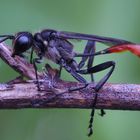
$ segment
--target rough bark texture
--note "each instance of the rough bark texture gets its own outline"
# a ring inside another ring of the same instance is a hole
[[[17,108],[68,108],[92,108],[92,106],[94,99],[95,94],[92,88],[95,85],[89,85],[89,87],[83,90],[71,92],[70,93],[66,92],[62,94],[62,92],[67,91],[67,88],[75,86],[80,86],[82,85],[74,82],[67,82],[61,81],[57,84],[55,84],[56,88],[49,87],[46,85],[50,85],[46,82],[46,83],[42,85],[42,91],[37,91],[36,84],[32,83],[25,83],[15,84],[8,87],[7,85],[0,85],[0,108],[10,108],[8,109]],[[103,88],[98,94],[98,101],[96,107],[96,108],[101,109],[101,108],[108,109],[132,110],[140,110],[140,85],[126,84],[106,84]]]

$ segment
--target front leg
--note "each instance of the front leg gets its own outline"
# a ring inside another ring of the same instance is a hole
[[[33,65],[35,72],[35,73],[37,84],[38,91],[41,91],[39,80],[37,72],[38,70],[36,63],[40,63],[40,60],[42,60],[42,57],[41,56],[37,58],[34,58],[32,59]]]
[[[59,68],[58,78],[59,77],[60,78],[61,77],[62,67],[61,65]]]

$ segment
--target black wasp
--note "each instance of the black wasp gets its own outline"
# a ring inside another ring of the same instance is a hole
[[[31,32],[18,32],[17,34],[13,35],[2,35],[0,36],[1,38],[0,43],[3,42],[8,39],[12,40],[13,49],[13,53],[12,56],[18,55],[20,56],[29,49],[31,48],[31,56],[30,60],[33,64],[35,69],[36,74],[36,78],[38,81],[37,68],[36,63],[37,63],[44,57],[51,60],[60,66],[60,75],[61,73],[61,69],[63,68],[68,72],[77,80],[82,83],[84,83],[84,87],[70,88],[69,87],[69,91],[79,90],[80,89],[85,88],[88,86],[89,82],[81,76],[83,75],[90,74],[91,76],[91,80],[93,83],[93,74],[104,70],[110,68],[109,72],[98,82],[97,83],[93,89],[94,89],[96,93],[95,100],[91,114],[91,118],[89,124],[89,131],[88,136],[89,136],[93,133],[92,126],[94,113],[97,97],[97,93],[102,87],[111,75],[115,67],[115,62],[113,61],[109,61],[93,66],[93,64],[94,56],[99,55],[111,53],[115,53],[125,51],[130,51],[136,55],[140,56],[140,46],[131,42],[119,39],[98,36],[78,33],[69,32],[52,30],[53,29],[46,29],[36,33],[34,34],[29,33]],[[71,39],[85,40],[88,42],[87,43],[82,54],[74,52],[73,48],[74,48],[73,44],[68,40]],[[108,48],[97,52],[95,52],[95,48],[96,42],[102,43],[108,45],[106,46],[110,46]],[[81,61],[78,63],[75,59],[75,57],[81,57]],[[37,58],[33,58],[33,52],[37,52],[36,53],[38,57]],[[105,114],[104,113],[102,109],[101,111],[101,115]],[[84,69],[86,62],[88,66]],[[38,88],[40,91],[39,81],[38,83]]]

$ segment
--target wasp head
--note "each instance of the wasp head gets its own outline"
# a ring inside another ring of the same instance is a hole
[[[13,52],[12,57],[14,57],[16,55],[20,55],[25,52],[32,47],[33,43],[33,37],[31,33],[27,32],[20,32],[16,34],[14,39],[13,40],[12,45],[13,43]]]

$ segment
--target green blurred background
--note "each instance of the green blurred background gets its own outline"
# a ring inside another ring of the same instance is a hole
[[[140,2],[139,0],[68,0],[57,0],[59,1],[51,0],[0,0],[0,34],[9,34],[21,31],[28,31],[35,32],[45,28],[50,28],[60,30],[78,32],[108,36],[116,38],[120,38],[135,42],[140,43]],[[140,112],[130,111],[106,111],[107,113],[102,119],[96,111],[94,127],[94,136],[89,138],[86,136],[90,110],[72,109],[26,109],[22,110],[0,110],[0,140],[67,140],[82,140],[91,139],[98,140],[102,139],[107,140],[140,140]],[[100,63],[110,59],[117,63],[115,71],[109,81],[113,83],[140,83],[140,62],[139,58],[127,52],[127,53],[97,57],[94,63]],[[19,75],[0,60],[0,82],[5,82]],[[73,80],[70,75],[64,72],[63,77],[67,77],[67,80]],[[98,73],[95,78],[98,79],[103,75]],[[82,46],[79,45],[75,50],[80,51]]]

